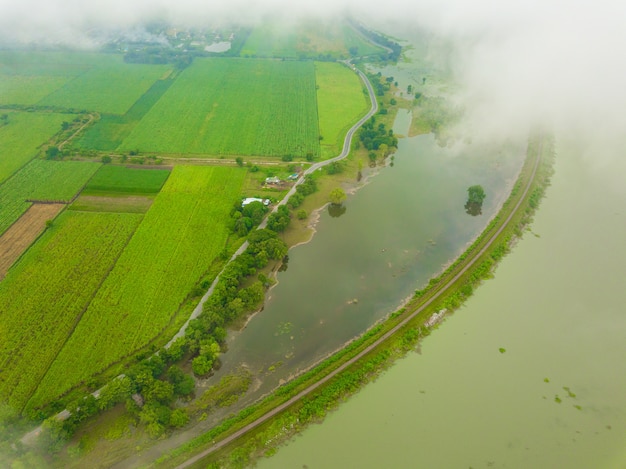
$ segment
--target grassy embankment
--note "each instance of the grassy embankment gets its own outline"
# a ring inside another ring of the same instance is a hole
[[[349,361],[409,317],[409,321],[390,337],[326,383],[273,418],[255,428],[244,436],[202,460],[196,467],[205,467],[209,462],[220,466],[240,467],[248,463],[251,457],[272,453],[280,442],[284,441],[309,423],[317,421],[348,395],[373,378],[397,358],[415,347],[419,339],[431,331],[423,324],[436,312],[446,308],[449,314],[461,304],[484,279],[491,277],[496,263],[509,251],[512,241],[521,236],[549,183],[553,162],[552,147],[545,136],[530,139],[526,161],[510,196],[499,213],[475,242],[441,275],[431,280],[426,288],[419,290],[405,306],[346,347],[305,374],[277,390],[261,402],[246,409],[214,429],[162,457],[155,463],[155,467],[173,467],[259,418]],[[514,213],[509,223],[485,252],[477,255],[500,228],[511,213]],[[527,193],[525,191],[538,161],[538,169]],[[469,263],[470,268],[449,284]],[[512,212],[518,202],[522,203],[517,211]]]

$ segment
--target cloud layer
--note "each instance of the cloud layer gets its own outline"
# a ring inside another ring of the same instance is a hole
[[[75,43],[85,41],[85,30],[131,28],[145,21],[165,19],[174,23],[195,26],[231,21],[249,23],[278,14],[283,21],[306,15],[337,15],[350,12],[395,36],[417,26],[452,41],[452,61],[456,79],[462,86],[463,102],[473,121],[492,131],[524,129],[536,121],[544,122],[559,128],[580,131],[607,139],[626,134],[626,27],[626,7],[623,2],[602,0],[598,2],[547,0],[506,1],[424,0],[418,3],[406,0],[389,0],[385,2],[361,2],[346,0],[295,3],[284,0],[233,0],[217,2],[202,0],[93,0],[0,0],[0,39],[21,42]]]

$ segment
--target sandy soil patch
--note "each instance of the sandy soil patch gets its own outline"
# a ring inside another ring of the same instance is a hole
[[[65,204],[58,203],[48,204],[34,203],[0,238],[0,279],[4,278],[8,270],[23,253],[37,238],[46,229],[46,221],[54,219],[59,212],[65,207]]]

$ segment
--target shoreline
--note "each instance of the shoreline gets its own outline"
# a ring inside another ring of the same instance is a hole
[[[388,366],[398,354],[393,352],[406,335],[410,344],[418,346],[420,338],[429,334],[428,327],[424,331],[422,325],[432,316],[428,312],[432,309],[441,310],[435,302],[456,294],[458,287],[471,279],[470,272],[481,271],[485,262],[489,266],[486,272],[476,280],[478,284],[490,274],[499,257],[495,262],[491,262],[491,252],[519,237],[519,227],[528,225],[534,211],[523,210],[523,206],[529,208],[529,187],[543,189],[549,181],[552,161],[542,164],[541,176],[535,176],[544,151],[540,143],[537,149],[529,141],[526,160],[507,198],[503,203],[499,212],[468,249],[458,257],[442,276],[433,278],[434,282],[422,291],[402,302],[410,310],[392,312],[374,325],[360,337],[348,341],[336,356],[324,359],[307,369],[311,372],[300,370],[300,376],[285,386],[296,394],[293,398],[276,407],[269,403],[258,401],[248,408],[251,412],[265,416],[241,428],[236,417],[228,427],[233,425],[234,434],[224,428],[225,439],[186,461],[192,463],[211,454],[220,459],[224,447],[245,431],[251,431],[251,436],[245,437],[254,439],[259,432],[265,436],[264,430],[255,427],[275,416],[278,419],[289,419],[302,406],[312,402],[327,388],[324,384],[340,374],[365,372],[361,360],[373,361],[372,377]],[[182,447],[163,456],[156,463],[166,463],[166,467],[174,467],[166,461],[174,462],[179,455],[189,454],[209,443],[207,437],[218,438],[218,433],[209,432]],[[277,393],[270,393],[266,400],[273,402],[280,396],[294,395],[284,388]],[[296,418],[298,424],[292,431],[298,431],[311,421],[301,422]],[[273,435],[272,441],[283,440],[290,435]],[[258,455],[268,448],[257,448],[253,452]],[[346,390],[347,395],[353,393],[361,386],[357,384],[355,389]],[[331,401],[335,403],[345,395],[341,393]],[[508,218],[501,220],[503,210],[508,212]],[[458,305],[446,312],[445,316],[457,309]],[[528,178],[525,190],[520,186]],[[319,386],[322,390],[309,396]],[[245,441],[236,445],[248,447]],[[528,166],[533,161],[534,170]],[[293,410],[285,409],[293,404]],[[186,463],[177,467],[188,467]]]

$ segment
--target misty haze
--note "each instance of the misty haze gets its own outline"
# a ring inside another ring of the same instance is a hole
[[[283,0],[83,2],[65,0],[0,1],[0,467],[240,467],[623,467],[626,462],[626,340],[622,295],[626,257],[626,157],[626,7],[621,2],[489,1],[287,2]]]

